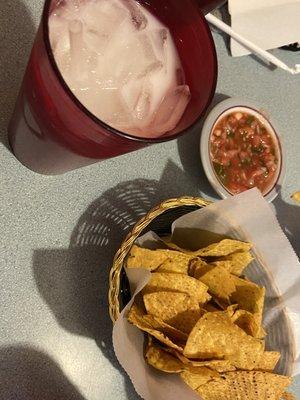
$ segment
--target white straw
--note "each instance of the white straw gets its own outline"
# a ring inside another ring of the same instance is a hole
[[[291,68],[284,63],[276,57],[261,48],[239,34],[235,32],[232,28],[219,19],[210,13],[206,15],[206,20],[215,26],[229,35],[252,52],[256,54],[280,68],[294,74],[300,73],[300,64],[295,64],[295,68]]]

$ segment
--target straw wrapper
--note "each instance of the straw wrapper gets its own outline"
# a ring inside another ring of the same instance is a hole
[[[256,188],[234,197],[217,202],[200,210],[195,211],[184,216],[175,221],[172,227],[173,238],[179,246],[181,241],[197,240],[197,231],[200,236],[202,231],[207,230],[253,243],[253,252],[255,259],[246,270],[246,276],[253,281],[266,288],[266,297],[263,324],[268,333],[265,348],[280,351],[281,358],[274,372],[296,376],[300,371],[300,266],[299,261],[291,246],[279,225],[269,205]],[[198,395],[185,385],[177,375],[161,373],[146,365],[143,356],[143,347],[144,335],[138,329],[127,322],[126,317],[132,303],[133,299],[122,312],[113,329],[113,342],[116,355],[120,363],[127,373],[132,381],[138,394],[146,400],[171,400],[183,398],[187,400],[199,399]],[[127,273],[134,296],[143,288],[150,278],[149,272],[142,270],[128,270]],[[139,238],[139,244],[151,243],[150,237],[155,243],[155,235]]]

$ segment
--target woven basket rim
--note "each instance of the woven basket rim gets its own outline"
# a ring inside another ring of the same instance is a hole
[[[120,314],[120,305],[119,301],[120,287],[120,277],[124,262],[134,242],[145,228],[156,218],[168,210],[174,209],[187,206],[196,206],[200,208],[204,207],[212,203],[211,201],[198,197],[183,196],[185,197],[174,198],[168,199],[162,202],[148,211],[148,213],[138,221],[124,239],[114,257],[109,276],[109,287],[108,296],[109,312],[112,322],[115,322]]]

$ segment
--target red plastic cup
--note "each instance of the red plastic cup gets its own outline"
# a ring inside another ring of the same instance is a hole
[[[117,130],[100,120],[88,111],[73,94],[64,81],[56,65],[51,49],[48,32],[48,17],[61,0],[46,0],[41,23],[35,40],[14,113],[9,126],[9,140],[15,156],[27,167],[37,172],[45,174],[58,174],[105,159],[136,150],[151,144],[167,141],[186,133],[204,113],[211,101],[215,91],[217,76],[217,59],[212,35],[200,7],[207,12],[221,1],[173,0],[145,0],[140,2],[164,24],[168,27],[174,39],[191,93],[191,99],[181,119],[173,131],[169,132],[167,136],[152,139],[136,137]]]

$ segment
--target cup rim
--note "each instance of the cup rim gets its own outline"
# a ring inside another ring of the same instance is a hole
[[[248,100],[237,98],[229,98],[216,105],[210,112],[206,118],[202,130],[200,142],[200,152],[202,164],[207,178],[214,189],[222,198],[227,198],[233,196],[221,183],[216,176],[211,163],[209,147],[209,141],[212,130],[219,118],[229,110],[239,108],[243,108],[251,110],[261,116],[271,127],[276,139],[280,156],[280,164],[277,177],[269,191],[263,196],[268,202],[272,202],[277,196],[283,183],[285,174],[285,154],[283,141],[278,124],[274,118],[269,115],[265,108],[260,106],[260,105]]]
[[[51,47],[49,37],[48,17],[52,0],[46,0],[44,6],[42,16],[42,33],[47,55],[54,72],[60,84],[69,97],[81,111],[95,123],[111,133],[117,136],[132,140],[137,142],[149,144],[166,142],[177,138],[189,132],[199,121],[205,114],[213,98],[216,89],[218,73],[218,66],[216,49],[210,28],[199,6],[195,0],[195,4],[199,11],[199,16],[207,33],[211,46],[213,61],[213,80],[210,93],[206,104],[202,111],[193,123],[183,130],[173,135],[155,138],[148,138],[138,137],[118,130],[107,124],[92,113],[78,100],[66,83],[56,63]]]

